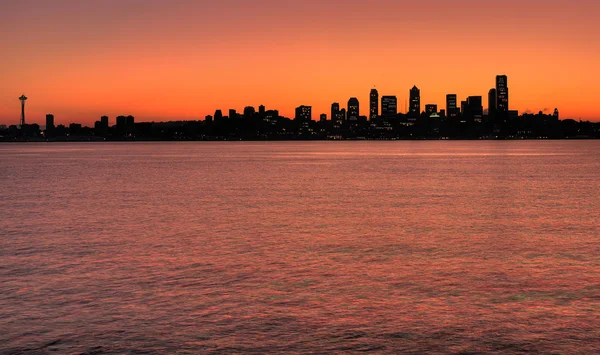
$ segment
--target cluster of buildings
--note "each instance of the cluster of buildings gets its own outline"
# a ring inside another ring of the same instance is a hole
[[[509,99],[508,76],[499,74],[496,78],[496,86],[488,92],[488,110],[484,110],[482,96],[469,96],[459,104],[457,94],[446,94],[445,109],[438,109],[438,104],[426,104],[422,110],[420,90],[416,85],[409,92],[409,101],[406,113],[401,113],[398,109],[398,96],[379,96],[378,89],[371,89],[368,115],[361,115],[359,100],[355,97],[350,98],[347,104],[347,108],[340,108],[340,104],[336,102],[331,105],[330,119],[340,125],[346,122],[350,124],[360,121],[369,121],[374,122],[380,119],[391,120],[398,118],[399,113],[408,120],[404,123],[411,125],[419,118],[442,118],[472,120],[476,122],[482,122],[484,115],[492,119],[504,119],[518,117],[518,111],[509,109]],[[306,121],[312,120],[312,106],[303,106],[296,107],[295,120]],[[323,113],[319,116],[321,122],[327,120],[327,114]],[[556,108],[553,114],[557,120],[559,112]]]
[[[219,109],[201,121],[135,122],[134,116],[117,116],[114,125],[109,124],[109,117],[103,116],[91,127],[85,127],[75,122],[67,126],[56,125],[52,114],[47,114],[45,130],[41,130],[38,124],[25,124],[25,96],[21,96],[21,126],[0,127],[0,140],[184,140],[268,140],[319,139],[505,139],[528,138],[600,138],[600,124],[569,120],[560,121],[557,108],[553,113],[524,114],[520,116],[517,111],[510,110],[508,79],[506,75],[497,75],[495,86],[488,93],[488,108],[484,110],[482,96],[470,96],[459,102],[457,94],[446,94],[445,108],[439,109],[437,104],[421,104],[421,90],[415,86],[410,89],[404,112],[399,112],[398,98],[394,96],[380,96],[376,88],[370,91],[368,109],[366,113],[356,97],[350,98],[344,108],[337,102],[332,103],[330,114],[321,113],[318,120],[313,120],[312,106],[304,105],[297,107],[293,118],[281,117],[278,110],[268,110],[262,104],[257,110],[252,106],[246,106],[241,114],[231,108],[226,115]]]

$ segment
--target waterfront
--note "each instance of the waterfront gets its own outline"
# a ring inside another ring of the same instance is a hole
[[[431,142],[268,142],[0,144],[1,223],[0,234],[0,353],[244,353],[400,352],[409,353],[598,353],[600,349],[600,228],[597,220],[600,213],[600,141],[529,141]]]

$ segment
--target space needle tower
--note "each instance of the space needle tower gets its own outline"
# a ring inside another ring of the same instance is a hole
[[[25,125],[25,103],[27,99],[27,97],[23,94],[19,99],[21,102],[21,114],[20,123],[22,129]]]

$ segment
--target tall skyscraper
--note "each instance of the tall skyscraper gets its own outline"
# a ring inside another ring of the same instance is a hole
[[[216,110],[214,115],[214,119],[215,121],[219,121],[223,119],[223,115],[222,110]]]
[[[52,114],[47,114],[46,117],[46,130],[53,130],[55,126],[54,119],[54,115]]]
[[[52,114],[47,114],[46,117],[45,136],[48,137],[49,137],[53,136],[55,128],[54,117],[54,115]]]
[[[496,100],[497,110],[498,114],[504,115],[508,113],[509,109],[509,90],[507,80],[508,80],[506,75],[498,75],[496,78]]]
[[[378,92],[374,87],[370,92],[370,113],[369,118],[371,121],[376,119],[379,115],[379,96]]]
[[[334,120],[338,120],[339,118],[340,107],[339,103],[335,102],[331,104],[331,119]]]
[[[446,113],[448,118],[455,118],[458,116],[459,110],[458,112],[457,101],[457,95],[455,94],[447,94],[446,97]]]
[[[101,124],[105,127],[108,128],[109,126],[109,117],[107,116],[102,116],[100,119]]]
[[[312,120],[312,107],[303,105],[296,108],[295,116],[295,120],[304,121],[308,121]]]
[[[359,102],[357,98],[354,97],[349,99],[348,103],[347,116],[347,120],[350,121],[358,121],[360,115]]]
[[[398,113],[397,108],[397,97],[395,96],[382,96],[381,101],[381,111],[382,117],[388,119],[396,117],[397,113]]]
[[[409,113],[412,117],[416,117],[420,115],[421,111],[420,92],[420,91],[415,85],[410,91],[410,102]]]
[[[497,108],[497,92],[495,88],[491,88],[488,94],[488,116],[490,117],[494,117],[496,116]]]
[[[320,121],[323,122],[327,121],[327,115],[324,113],[323,112],[320,116]]]

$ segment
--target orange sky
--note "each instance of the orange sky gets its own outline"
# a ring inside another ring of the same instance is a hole
[[[325,0],[282,1],[268,0],[173,1],[151,0],[56,1],[24,0],[0,3],[0,124],[17,124],[19,119],[19,96],[24,93],[28,96],[26,121],[43,124],[46,112],[55,114],[57,123],[77,122],[91,124],[104,115],[133,114],[137,121],[199,119],[219,108],[223,110],[263,104],[291,117],[296,105],[313,105],[313,120],[336,100],[345,106],[350,96],[357,96],[361,102],[361,114],[367,115],[369,89],[376,85],[381,95],[397,95],[402,110],[410,88],[416,84],[421,90],[422,104],[435,103],[444,109],[446,93],[457,93],[460,101],[469,95],[482,95],[487,108],[487,92],[494,84],[495,74],[508,74],[511,109],[536,111],[558,107],[563,117],[599,121],[600,64],[600,2],[593,0],[507,0],[494,2],[478,0],[423,0],[411,2],[400,0],[343,1]]]

